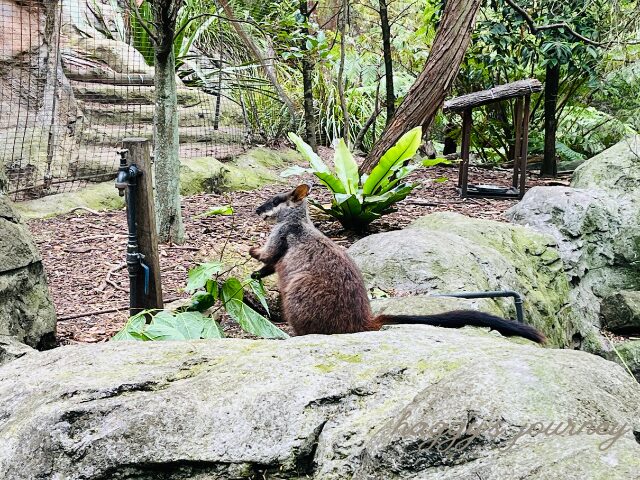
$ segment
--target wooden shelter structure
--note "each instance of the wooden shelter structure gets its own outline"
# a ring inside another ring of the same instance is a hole
[[[537,79],[526,79],[502,85],[489,89],[454,98],[445,102],[443,109],[445,113],[461,113],[462,119],[461,164],[460,162],[458,185],[462,197],[521,198],[525,194],[528,147],[528,137],[530,114],[530,94],[542,91],[542,85]],[[511,188],[491,185],[468,185],[468,174],[472,121],[472,112],[473,108],[511,99],[516,98],[514,118],[515,123],[514,154],[514,167]]]

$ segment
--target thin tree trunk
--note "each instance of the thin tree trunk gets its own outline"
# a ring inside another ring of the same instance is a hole
[[[301,67],[303,82],[304,113],[305,127],[305,140],[312,148],[314,152],[317,152],[317,140],[316,136],[317,128],[315,116],[312,79],[313,73],[313,64],[308,51],[306,51],[306,42],[303,40],[302,48],[305,53],[302,59]],[[309,17],[307,0],[301,0],[299,6],[300,12],[304,17],[308,24]],[[307,25],[304,30],[305,35],[309,35],[309,29]]]
[[[557,172],[556,151],[556,142],[557,120],[556,115],[559,87],[560,69],[560,65],[547,65],[546,71],[544,109],[544,128],[545,134],[543,162],[541,168],[541,175],[556,176]]]
[[[256,44],[244,29],[241,23],[235,20],[234,12],[227,0],[217,0],[220,5],[223,9],[232,26],[246,47],[250,50],[252,55],[262,66],[269,80],[273,86],[279,98],[286,106],[293,121],[295,122],[296,115],[296,111],[293,103],[278,81],[273,64],[273,60],[266,59]]]
[[[403,102],[397,109],[391,122],[380,139],[366,158],[361,167],[362,172],[370,172],[384,152],[390,148],[409,129],[422,125],[426,131],[441,106],[457,74],[470,40],[477,12],[481,4],[481,0],[448,0],[430,53],[424,69],[409,91]]]
[[[184,243],[184,227],[181,213],[180,190],[179,128],[177,106],[177,89],[173,43],[175,32],[175,15],[177,11],[173,11],[167,6],[153,3],[153,10],[156,33],[154,49],[155,67],[154,155],[157,225],[160,242]],[[180,8],[173,4],[172,8]]]
[[[345,92],[345,81],[344,77],[346,29],[349,5],[348,0],[344,0],[341,14],[340,33],[341,37],[340,50],[340,60],[338,76],[338,90],[342,113],[343,115],[343,134],[344,140],[349,147],[350,143],[350,125],[349,114],[346,101]]]
[[[386,96],[386,110],[387,112],[386,125],[389,125],[395,112],[395,94],[394,89],[393,66],[391,47],[391,37],[390,26],[388,18],[387,1],[385,0],[379,0],[379,12],[382,31],[383,53],[385,72]]]

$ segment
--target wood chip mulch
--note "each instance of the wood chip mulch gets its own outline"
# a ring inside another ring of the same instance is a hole
[[[125,210],[95,213],[79,210],[73,213],[47,219],[30,221],[28,225],[41,251],[50,289],[58,316],[58,339],[61,344],[103,342],[109,340],[127,322],[128,276],[124,264],[127,228]],[[271,196],[288,188],[282,185],[271,185],[255,191],[224,194],[201,194],[182,199],[183,213],[188,240],[184,245],[160,245],[162,286],[165,300],[189,297],[183,290],[189,268],[220,251],[222,245],[227,242],[227,247],[248,259],[248,249],[263,242],[270,228],[254,214],[255,208]],[[398,211],[372,223],[370,234],[403,228],[420,216],[439,211],[455,211],[472,217],[504,221],[503,214],[517,200],[475,199],[461,199],[456,189],[457,169],[450,167],[435,167],[414,173],[412,180],[422,185],[410,197],[398,205]],[[470,167],[470,183],[509,185],[510,171]],[[338,223],[324,218],[314,218],[318,227],[333,240],[346,247],[357,240],[358,236],[344,231]],[[213,206],[232,204],[235,212],[233,216],[199,217]],[[228,336],[246,336],[228,320],[222,323]],[[317,187],[311,194],[322,203],[329,203],[329,194]],[[528,180],[528,187],[550,183],[531,175]],[[448,177],[448,181],[442,183],[432,182],[437,177]],[[288,179],[289,186],[297,184],[300,179]],[[251,259],[252,269],[259,265]],[[95,313],[118,309],[109,313]]]

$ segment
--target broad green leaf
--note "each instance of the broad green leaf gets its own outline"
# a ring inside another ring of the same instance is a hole
[[[210,308],[215,304],[216,300],[209,292],[197,292],[192,296],[191,303],[186,310],[191,311],[203,312]]]
[[[348,213],[351,216],[357,216],[362,210],[362,204],[358,200],[355,195],[343,194],[336,194],[335,197],[336,203],[340,206],[343,211]]]
[[[291,141],[295,144],[298,150],[309,163],[314,172],[318,172],[331,173],[329,168],[307,143],[302,140],[299,136],[292,132],[289,132],[288,136]]]
[[[112,338],[113,341],[138,340],[142,339],[140,337],[146,326],[146,314],[150,313],[147,311],[143,311],[129,318],[123,329]]]
[[[282,172],[280,174],[281,177],[286,178],[293,176],[303,175],[304,174],[313,172],[311,169],[302,167],[297,165],[295,165],[286,169]]]
[[[204,321],[205,325],[202,331],[201,337],[204,339],[224,338],[224,332],[218,322],[212,318],[206,318]]]
[[[216,215],[228,216],[233,215],[234,211],[230,205],[226,205],[224,206],[218,206],[214,207],[206,212],[197,216],[198,218],[203,217],[218,216]]]
[[[192,269],[188,273],[188,280],[186,288],[186,291],[192,292],[205,286],[208,280],[214,275],[223,271],[223,264],[220,262],[211,262],[209,263],[203,263]]]
[[[238,279],[234,278],[230,278],[226,280],[222,287],[222,299],[225,304],[226,305],[231,299],[235,299],[242,302],[243,298],[243,285]]]
[[[390,192],[393,195],[387,196],[387,194],[384,195],[385,199],[377,202],[368,206],[366,209],[378,213],[384,213],[392,205],[406,198],[417,185],[418,184],[410,184],[408,185],[404,185]]]
[[[398,183],[412,173],[417,169],[421,167],[421,164],[412,164],[402,167],[396,171],[392,178],[390,182],[385,185],[384,187],[380,188],[378,194],[384,194],[397,187]]]
[[[206,292],[210,294],[214,299],[215,300],[217,300],[219,296],[219,286],[217,281],[213,279],[211,279],[206,282],[205,287]]]
[[[249,284],[251,289],[256,296],[263,307],[270,317],[270,314],[266,297],[267,294],[263,284],[262,280],[251,279]]]
[[[400,138],[396,144],[392,147],[383,155],[378,163],[372,170],[363,187],[364,194],[368,195],[376,192],[380,187],[384,187],[395,170],[399,169],[405,161],[411,159],[417,151],[421,143],[422,131],[422,127],[416,127],[408,132]]]
[[[184,312],[176,314],[175,316],[170,313],[165,311],[160,311],[154,318],[152,322],[145,331],[145,334],[153,340],[189,340],[200,339],[205,326],[205,318],[200,312]]]
[[[265,317],[261,315],[239,300],[232,298],[226,304],[227,311],[232,318],[239,323],[242,329],[257,336],[264,338],[279,338],[281,339],[288,338],[288,335],[274,325]]]
[[[440,158],[430,159],[423,159],[421,162],[422,165],[426,167],[431,167],[433,166],[442,164],[447,165],[451,165],[451,161],[445,158],[439,157]]]
[[[359,185],[359,176],[358,167],[356,162],[343,139],[340,139],[337,144],[334,154],[334,163],[336,174],[343,185],[345,189],[345,193],[351,194],[355,193]]]
[[[341,181],[332,174],[331,173],[319,172],[315,171],[314,174],[332,193],[347,193]]]

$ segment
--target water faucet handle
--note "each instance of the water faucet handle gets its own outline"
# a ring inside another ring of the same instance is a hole
[[[126,166],[127,164],[127,158],[129,151],[128,149],[118,149],[117,152],[118,155],[120,155],[120,166]]]

